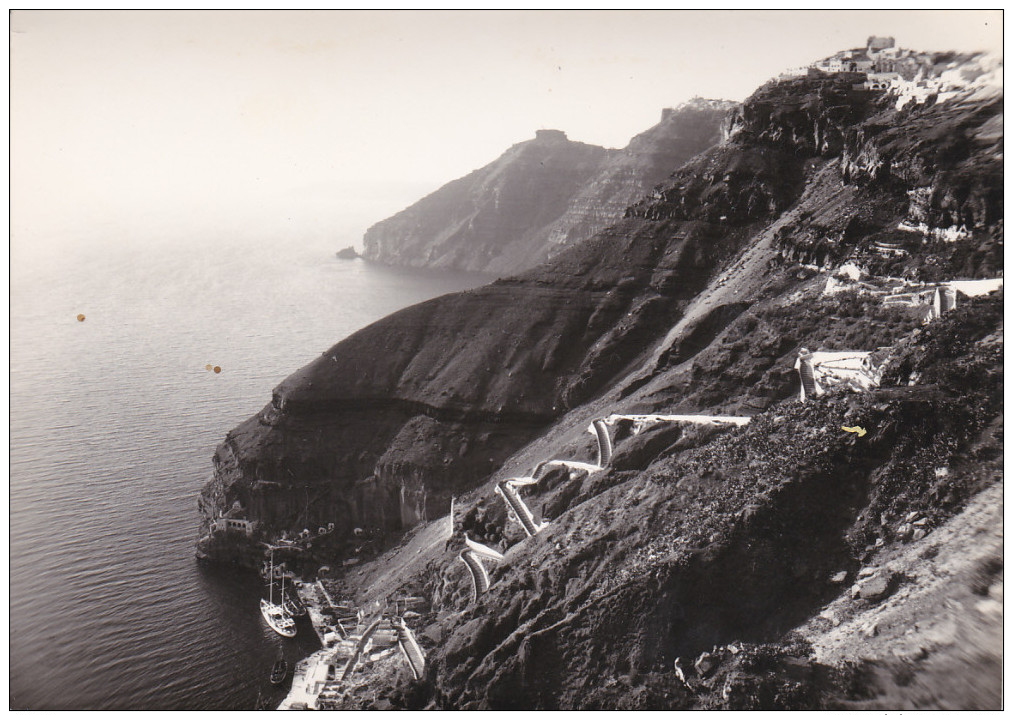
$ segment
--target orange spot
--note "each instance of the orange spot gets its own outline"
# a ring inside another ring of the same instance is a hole
[[[205,368],[207,371],[211,371],[213,368],[214,367],[210,364],[206,364]]]
[[[216,374],[221,372],[221,367],[219,366],[215,366],[213,369]]]
[[[77,316],[76,315],[77,321],[82,322],[85,320],[85,315],[83,314],[79,314]]]

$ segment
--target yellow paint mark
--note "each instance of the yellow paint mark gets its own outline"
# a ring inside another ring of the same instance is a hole
[[[866,435],[867,431],[860,426],[856,426],[852,427],[842,426],[842,430],[849,432],[855,433],[858,437],[862,437]]]
[[[78,322],[82,322],[85,321],[85,315],[83,314],[77,314],[76,318]]]
[[[221,369],[222,370],[220,366],[214,366],[213,370],[215,374],[221,373]]]

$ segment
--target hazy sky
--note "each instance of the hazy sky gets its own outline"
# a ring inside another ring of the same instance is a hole
[[[561,128],[573,139],[617,148],[659,120],[661,110],[697,95],[740,100],[783,68],[807,63],[847,47],[861,46],[869,34],[894,35],[901,46],[930,50],[1002,50],[1001,12],[743,12],[123,12],[15,11],[11,19],[12,225],[14,242],[65,240],[98,235],[136,240],[156,236],[201,240],[227,235],[274,236],[283,241],[330,241],[337,247],[358,241],[363,230],[448,181],[484,165],[540,128]]]

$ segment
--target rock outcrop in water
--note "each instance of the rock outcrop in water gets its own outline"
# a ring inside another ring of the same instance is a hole
[[[738,104],[724,101],[696,99],[675,109],[664,109],[660,123],[637,136],[623,150],[609,150],[568,140],[562,131],[541,130],[534,140],[515,145],[493,163],[447,185],[403,211],[371,227],[364,236],[365,258],[387,264],[461,269],[507,275],[535,266],[566,248],[587,239],[621,218],[627,207],[695,155],[720,141],[724,118]]]
[[[922,280],[991,277],[1002,271],[1002,96],[957,93],[943,102],[897,108],[889,94],[856,90],[848,75],[819,75],[764,85],[729,123],[730,139],[692,160],[615,224],[535,270],[407,309],[358,332],[282,383],[263,412],[232,431],[216,455],[216,474],[201,496],[206,515],[235,499],[274,528],[301,528],[306,520],[396,532],[418,523],[412,539],[383,559],[347,570],[344,583],[357,602],[378,602],[398,589],[423,597],[432,607],[417,629],[429,663],[421,681],[378,679],[349,696],[345,706],[615,708],[996,707],[1000,701],[1002,397],[1002,294],[958,300],[958,307],[925,327],[923,310],[888,305],[858,290],[824,296],[827,273],[846,261],[873,275]],[[578,480],[554,473],[524,494],[533,513],[551,523],[530,538],[511,521],[493,486],[548,459],[593,460],[586,424],[611,412],[745,414],[754,420],[742,429],[674,425],[616,434],[612,464]],[[880,390],[863,395],[840,390],[800,405],[794,361],[800,350],[889,350]],[[492,587],[474,604],[465,568],[445,546],[449,525],[442,519],[452,494],[457,496],[457,528],[507,547],[503,561],[491,568]],[[966,226],[953,241],[930,230]]]

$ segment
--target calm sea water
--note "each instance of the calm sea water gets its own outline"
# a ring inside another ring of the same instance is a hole
[[[169,242],[156,246],[140,242],[132,248],[98,248],[83,242],[58,252],[21,246],[12,259],[11,315],[10,514],[10,689],[13,708],[253,708],[259,688],[276,703],[283,695],[267,683],[270,666],[282,648],[291,663],[316,648],[316,639],[309,628],[289,642],[264,626],[258,608],[261,585],[255,576],[203,567],[193,558],[199,488],[210,475],[213,450],[229,429],[262,408],[276,384],[341,338],[397,309],[443,293],[481,285],[486,280],[475,275],[402,271],[335,259],[330,250],[214,242],[182,248]],[[221,374],[206,371],[206,364],[221,366]]]

